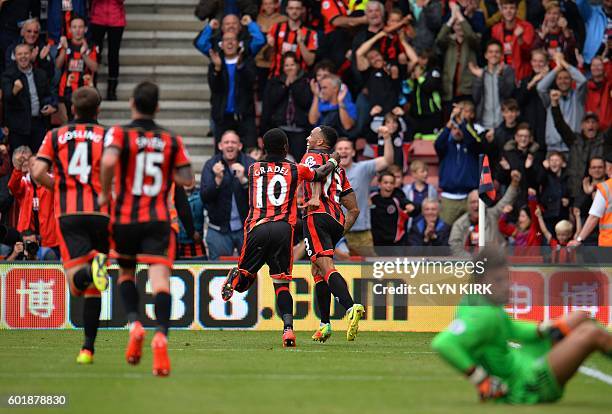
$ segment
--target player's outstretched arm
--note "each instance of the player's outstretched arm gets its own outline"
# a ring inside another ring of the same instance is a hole
[[[189,186],[193,183],[195,179],[193,171],[190,165],[186,165],[179,168],[175,171],[174,176],[174,180],[177,185],[184,186]]]
[[[52,177],[48,173],[49,168],[48,164],[44,161],[37,159],[35,162],[31,172],[33,179],[38,183],[46,188],[53,189],[54,181]]]
[[[343,196],[340,200],[342,205],[347,211],[345,216],[344,231],[345,234],[351,229],[359,215],[360,211],[357,202],[355,193],[351,190],[349,193]]]
[[[330,173],[331,173],[337,168],[340,157],[338,153],[334,152],[329,160],[323,165],[314,170],[314,177],[313,181],[324,181]]]

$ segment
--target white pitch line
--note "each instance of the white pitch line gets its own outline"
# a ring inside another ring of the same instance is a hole
[[[580,368],[579,366],[579,372],[583,374],[592,378],[597,379],[609,385],[612,385],[612,376],[590,367],[585,366],[581,366]]]

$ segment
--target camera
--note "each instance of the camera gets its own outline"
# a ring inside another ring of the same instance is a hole
[[[31,260],[35,259],[39,249],[39,245],[37,241],[26,240],[24,243],[24,248],[25,256],[30,260]]]

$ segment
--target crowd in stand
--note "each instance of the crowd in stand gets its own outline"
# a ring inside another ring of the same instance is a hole
[[[248,190],[245,170],[262,156],[260,137],[268,128],[279,127],[289,136],[290,154],[299,163],[306,151],[306,139],[314,126],[333,126],[342,137],[335,146],[358,200],[361,215],[335,250],[338,257],[388,252],[383,246],[439,247],[442,251],[460,255],[478,245],[478,191],[481,154],[488,155],[497,198],[486,211],[486,244],[514,246],[516,252],[546,244],[558,250],[577,238],[588,219],[602,184],[612,173],[612,0],[597,3],[584,0],[336,0],[200,0],[194,14],[204,22],[192,45],[208,58],[207,81],[211,92],[211,129],[217,152],[203,167],[200,187],[185,189],[192,220],[181,229],[181,256],[217,259],[241,251]],[[3,143],[0,147],[0,191],[1,235],[8,246],[2,254],[14,258],[17,242],[24,244],[23,231],[35,233],[41,246],[56,251],[48,218],[53,216],[49,195],[28,177],[29,162],[49,128],[70,120],[70,93],[80,86],[96,84],[104,36],[108,36],[108,100],[115,100],[119,71],[118,55],[125,19],[124,0],[21,1],[0,0],[0,41],[1,65]],[[598,245],[597,229],[578,241],[586,245]],[[417,149],[431,152],[429,159],[419,158]],[[303,248],[296,237],[296,258]]]

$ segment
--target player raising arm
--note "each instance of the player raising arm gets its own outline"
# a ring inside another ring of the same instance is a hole
[[[323,181],[338,165],[339,155],[335,154],[323,165],[314,170],[302,164],[296,164],[287,160],[288,142],[286,134],[280,129],[274,128],[265,133],[263,139],[266,158],[251,165],[248,172],[249,194],[249,212],[245,222],[245,236],[238,267],[231,269],[222,288],[222,296],[225,301],[229,301],[235,291],[244,292],[250,288],[256,279],[257,273],[265,263],[269,266],[270,276],[273,280],[278,305],[284,325],[282,341],[284,347],[295,347],[296,339],[293,329],[293,299],[289,290],[289,283],[292,279],[293,250],[292,245],[294,228],[297,216],[297,191],[302,181]]]
[[[609,356],[612,351],[612,335],[592,321],[585,312],[573,312],[558,320],[537,324],[512,320],[504,310],[504,306],[508,300],[510,283],[508,266],[502,253],[487,247],[474,260],[484,264],[484,274],[476,276],[479,283],[491,284],[493,295],[471,295],[463,298],[457,312],[457,317],[446,330],[435,337],[431,345],[446,361],[466,376],[476,387],[481,400],[494,400],[514,404],[532,404],[558,401],[563,395],[563,388],[587,357],[595,351],[602,351]],[[510,346],[510,341],[521,346]]]
[[[101,308],[101,292],[107,289],[108,281],[106,265],[109,246],[109,206],[101,206],[98,202],[97,197],[101,190],[100,177],[100,161],[102,157],[105,129],[96,122],[101,99],[97,90],[91,87],[81,87],[72,94],[72,111],[76,116],[75,121],[48,132],[39,151],[31,174],[35,180],[46,187],[54,189],[55,213],[58,218],[61,256],[71,292],[74,296],[84,296],[83,319],[85,340],[77,359],[78,364],[93,364],[94,344],[97,333]],[[49,175],[49,171],[53,171],[53,176]]]
[[[146,81],[137,85],[130,100],[132,122],[125,126],[115,126],[107,132],[101,172],[102,188],[98,202],[104,206],[110,199],[112,182],[115,177],[115,205],[112,212],[113,237],[120,267],[119,290],[128,318],[130,334],[126,355],[129,364],[139,364],[145,332],[140,320],[138,291],[135,282],[136,263],[149,264],[148,275],[153,292],[155,315],[158,326],[151,345],[153,352],[153,374],[157,376],[168,376],[170,371],[170,363],[167,353],[167,338],[171,312],[171,302],[169,278],[175,255],[175,233],[171,231],[171,218],[168,206],[168,197],[173,180],[179,186],[192,184],[194,178],[189,159],[181,138],[165,130],[154,122],[154,117],[158,110],[159,92],[157,85]]]
[[[358,328],[358,324],[364,313],[364,307],[360,304],[355,304],[348,289],[347,283],[334,266],[333,259],[335,246],[346,232],[351,228],[359,214],[356,197],[347,178],[345,170],[339,166],[327,179],[324,183],[305,183],[305,197],[308,201],[304,219],[304,239],[306,252],[312,263],[312,272],[321,320],[320,327],[311,338],[316,341],[325,342],[331,335],[330,312],[332,292],[345,309],[349,319],[349,327],[347,331],[347,340],[354,341]],[[303,164],[314,167],[325,164],[330,157],[330,151],[335,145],[338,138],[337,132],[332,127],[322,126],[313,129],[307,140],[307,151],[302,160]],[[346,207],[347,215],[343,213],[341,206]],[[315,197],[317,202],[312,202]]]

